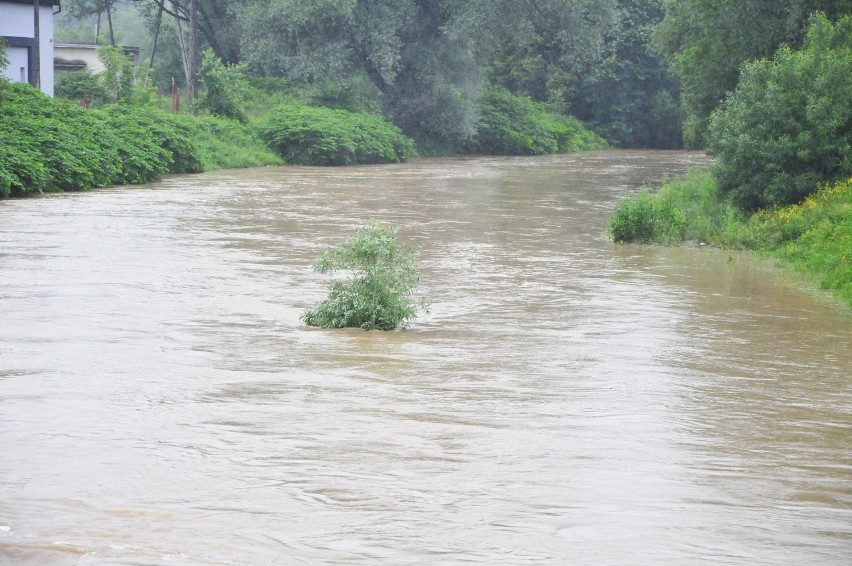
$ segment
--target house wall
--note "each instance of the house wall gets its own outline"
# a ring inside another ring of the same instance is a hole
[[[70,61],[83,61],[86,65],[86,69],[93,73],[98,73],[106,69],[99,59],[97,53],[97,48],[104,46],[69,45],[65,44],[61,44],[54,47],[54,57],[58,59],[62,59]]]
[[[21,4],[0,1],[0,35],[4,37],[9,44],[11,38],[34,39],[34,13],[32,4]],[[53,6],[41,6],[39,12],[41,85],[41,90],[52,97],[54,91],[53,52]],[[21,76],[20,70],[22,58],[28,62],[23,65],[27,68],[27,80],[31,79],[29,71],[29,47],[12,47],[6,49],[10,59],[15,58],[11,65],[0,72],[14,82],[20,82]]]

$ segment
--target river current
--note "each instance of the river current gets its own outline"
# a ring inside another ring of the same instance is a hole
[[[705,247],[665,248],[612,244],[604,233],[619,196],[708,162],[701,153],[605,151],[548,157],[433,159],[399,165],[346,168],[266,168],[175,177],[150,185],[0,202],[0,563],[41,565],[470,564],[851,564],[852,557],[852,320],[843,307],[796,287],[782,271],[748,256]],[[310,268],[322,252],[371,218],[399,225],[402,240],[421,247],[422,291],[434,304],[405,331],[318,330],[299,321],[305,307],[325,297],[328,280]]]

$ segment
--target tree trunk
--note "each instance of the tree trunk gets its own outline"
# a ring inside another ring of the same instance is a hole
[[[160,5],[157,16],[156,21],[154,34],[151,51],[148,68],[146,69],[143,81],[143,86],[145,86],[149,77],[150,71],[153,65],[155,56],[156,49],[162,21],[163,9],[162,5]]]
[[[34,12],[34,44],[33,67],[33,77],[31,77],[34,86],[39,90],[41,85],[40,44],[40,4],[39,0],[33,0]]]
[[[110,38],[110,45],[115,46],[114,32],[111,14],[111,6],[112,2],[108,0],[105,2]]]
[[[189,49],[188,53],[189,65],[189,76],[188,89],[190,102],[195,101],[198,97],[198,72],[199,64],[198,41],[198,0],[190,0],[190,6],[189,23],[190,27],[189,36]]]
[[[187,53],[187,47],[183,33],[183,29],[180,18],[176,16],[175,21],[180,53],[185,77],[185,81],[187,86],[190,84],[189,63]],[[173,0],[172,4],[175,4]],[[176,5],[175,10],[176,12]]]

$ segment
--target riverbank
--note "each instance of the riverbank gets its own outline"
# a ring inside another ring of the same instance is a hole
[[[266,100],[264,112],[241,112],[246,121],[210,115],[175,114],[157,107],[157,103],[121,102],[87,110],[73,101],[49,97],[28,85],[0,82],[0,198],[25,196],[36,193],[85,190],[111,185],[140,184],[158,180],[165,173],[176,174],[289,163],[311,165],[342,165],[404,162],[411,156],[438,153],[508,155],[535,155],[607,148],[607,142],[573,117],[550,112],[545,105],[503,92],[491,92],[480,101],[482,119],[477,133],[466,145],[436,144],[434,140],[420,140],[420,146],[393,124],[372,114],[309,105],[303,101],[286,99],[282,94],[254,89],[255,98]]]
[[[0,81],[0,197],[23,196],[34,193],[83,190],[111,185],[136,184],[156,181],[165,173],[188,173],[230,168],[279,164],[283,162],[247,127],[233,120],[209,116],[174,115],[149,106],[118,104],[87,110],[69,101],[48,97],[29,86]]]
[[[610,222],[610,234],[616,242],[634,242],[669,245],[693,242],[733,249],[750,250],[775,260],[782,266],[794,271],[805,283],[829,292],[852,308],[852,178],[825,186],[799,204],[762,210],[750,215],[743,212],[721,193],[710,172],[705,170],[692,173],[679,180],[665,182],[656,193],[642,192],[622,200]]]

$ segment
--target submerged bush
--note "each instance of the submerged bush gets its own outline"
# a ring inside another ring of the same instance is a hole
[[[639,193],[621,200],[610,222],[610,231],[614,242],[667,243],[682,240],[687,224],[685,217],[669,202],[655,195],[644,192]]]
[[[343,165],[393,163],[404,162],[415,153],[414,142],[403,134],[398,128],[378,117],[344,110],[298,105],[287,105],[275,109],[263,131],[264,138],[288,163],[306,165]]]
[[[534,102],[530,98],[514,96],[506,90],[492,89],[484,94],[479,103],[480,116],[477,135],[468,143],[466,151],[494,155],[535,155],[576,151],[591,149],[599,149],[607,147],[605,140],[586,129],[580,121],[572,117],[549,112],[543,104]]]
[[[852,306],[852,178],[823,187],[800,204],[765,209],[748,216],[734,206],[729,196],[720,192],[708,170],[690,173],[682,180],[666,182],[657,194],[642,193],[622,200],[610,224],[610,233],[615,241],[671,244],[690,239],[731,248],[760,251],[805,275],[820,287],[829,290]]]
[[[308,325],[329,328],[357,327],[367,330],[392,330],[398,327],[405,328],[415,317],[418,310],[427,308],[428,302],[413,296],[420,279],[416,261],[418,251],[401,243],[397,237],[397,227],[382,225],[372,219],[365,228],[359,229],[353,237],[324,252],[314,269],[322,273],[332,273],[342,270],[352,273],[347,281],[334,281],[327,299],[306,310],[302,318]]]

